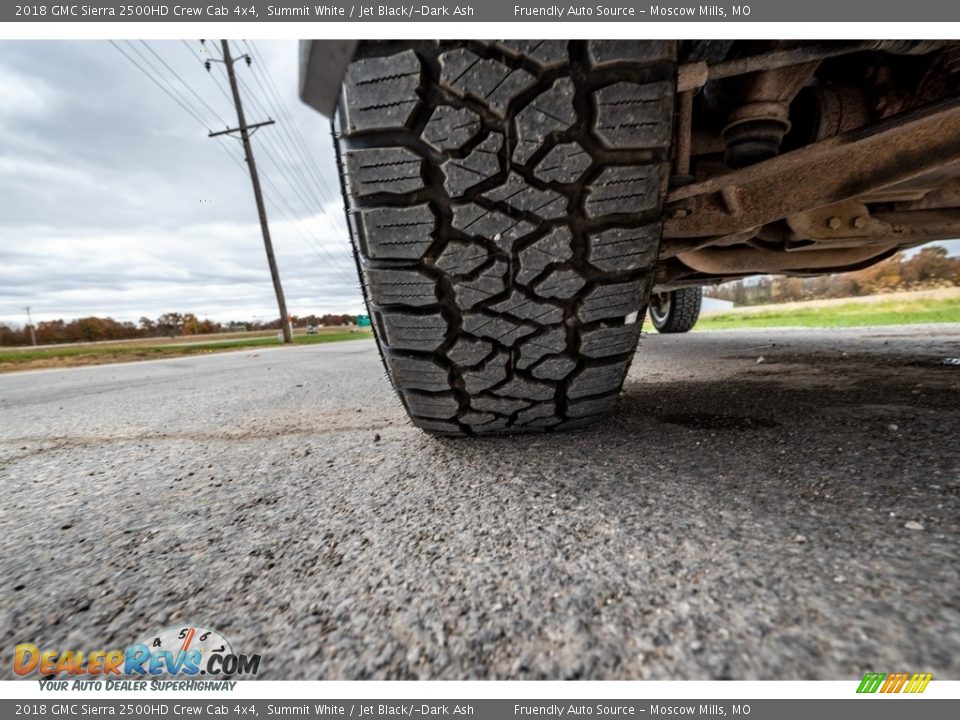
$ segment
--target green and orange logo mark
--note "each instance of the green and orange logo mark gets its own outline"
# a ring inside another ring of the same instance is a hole
[[[888,674],[867,672],[857,689],[856,693],[907,693],[914,694],[923,693],[929,683],[933,678],[933,673],[894,673]]]

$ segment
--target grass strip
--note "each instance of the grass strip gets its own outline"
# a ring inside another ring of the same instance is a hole
[[[152,357],[177,356],[192,354],[228,351],[249,348],[281,346],[281,342],[273,336],[245,339],[235,339],[192,344],[188,343],[170,343],[158,345],[114,345],[76,346],[57,348],[14,350],[0,350],[0,364],[23,364],[35,361],[77,358],[91,359],[102,355],[105,362],[115,362],[130,359],[148,359]],[[294,343],[299,345],[325,343],[369,338],[373,335],[368,331],[348,332],[350,331],[321,333],[316,335],[303,335],[295,336]]]
[[[854,302],[837,305],[778,311],[774,309],[749,312],[729,312],[702,317],[696,326],[697,330],[745,329],[781,327],[835,328],[892,325],[950,323],[960,323],[960,298],[899,301],[894,300],[863,303]]]

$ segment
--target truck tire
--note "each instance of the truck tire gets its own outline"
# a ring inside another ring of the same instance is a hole
[[[673,41],[542,41],[361,42],[346,74],[333,124],[340,176],[355,253],[376,338],[391,380],[415,426],[437,434],[468,435],[565,428],[585,423],[607,412],[616,400],[638,341],[660,240],[662,203],[668,179],[677,52]]]
[[[690,287],[657,294],[650,301],[650,314],[652,323],[659,333],[663,334],[672,333],[685,333],[692,329],[698,320],[700,314],[702,301],[702,287]]]

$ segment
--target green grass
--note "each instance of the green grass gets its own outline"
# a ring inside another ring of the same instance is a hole
[[[706,316],[697,323],[696,330],[744,329],[776,327],[805,327],[818,328],[940,323],[960,323],[960,298],[937,299],[900,301],[893,300],[870,303],[858,303],[854,301],[840,305],[813,308],[774,310],[751,312],[731,312]]]
[[[245,338],[193,344],[176,344],[172,343],[157,345],[136,344],[132,345],[80,346],[34,350],[0,350],[0,363],[19,363],[56,358],[72,358],[90,356],[104,356],[112,360],[122,360],[126,356],[131,359],[143,359],[143,356],[155,356],[193,354],[282,345],[275,337]],[[294,338],[295,344],[313,344],[351,340],[373,337],[369,331],[352,332],[343,331],[322,333],[317,335],[299,335]]]

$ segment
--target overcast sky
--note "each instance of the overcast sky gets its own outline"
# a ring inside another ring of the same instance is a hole
[[[147,44],[211,107],[206,109],[141,42],[118,44],[144,68],[149,60],[158,79],[173,81],[202,117],[203,125],[189,115],[109,43],[86,41],[0,41],[0,323],[23,324],[25,305],[32,306],[34,320],[100,315],[132,320],[169,311],[189,312],[217,319],[274,318],[278,314],[266,262],[249,177],[224,149],[241,159],[240,140],[209,140],[207,132],[236,122],[225,79],[219,67],[209,74],[203,67],[200,42],[151,41]],[[294,128],[264,127],[254,135],[254,148],[269,200],[268,212],[276,253],[290,313],[363,312],[346,230],[327,121],[297,100],[297,42],[260,40],[254,44],[308,148],[302,155]],[[266,77],[253,76],[253,69],[239,62],[235,67],[253,97],[245,99],[248,123],[263,120],[265,111],[285,123]],[[318,178],[310,176],[300,157],[306,155]],[[242,40],[234,44],[238,53],[248,51]]]

